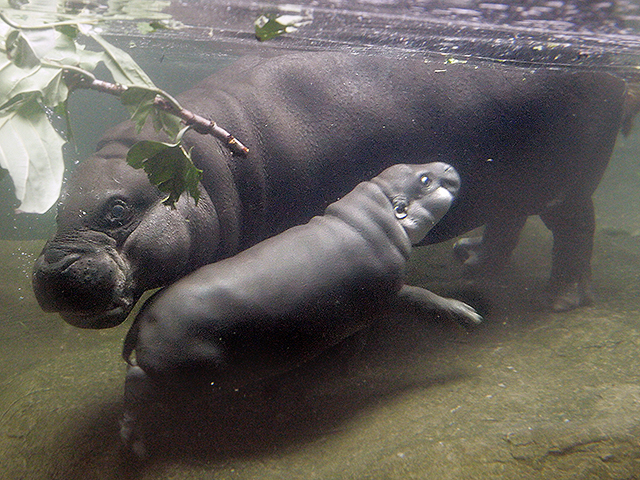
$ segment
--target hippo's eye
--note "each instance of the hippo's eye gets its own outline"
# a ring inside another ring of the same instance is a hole
[[[424,174],[423,173],[420,177],[420,180],[421,184],[425,185],[425,186],[430,184],[431,182],[431,180],[428,175]]]
[[[404,201],[400,201],[394,205],[394,212],[397,219],[403,219],[407,217],[407,211],[408,207],[406,203]]]
[[[107,206],[104,214],[104,218],[108,227],[118,227],[122,226],[127,223],[131,215],[130,209],[126,203],[122,199],[117,199]]]
[[[119,203],[113,206],[111,210],[111,218],[114,219],[121,219],[125,216],[126,212],[126,210],[125,206]]]

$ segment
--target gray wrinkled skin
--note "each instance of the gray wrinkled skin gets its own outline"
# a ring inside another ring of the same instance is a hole
[[[237,388],[289,370],[365,328],[384,311],[416,305],[423,309],[440,311],[466,324],[478,323],[481,319],[474,309],[459,301],[440,297],[423,289],[404,285],[405,267],[413,242],[418,242],[446,213],[459,189],[460,179],[451,166],[440,162],[421,165],[394,165],[369,182],[363,182],[342,199],[327,208],[324,215],[312,218],[307,224],[294,227],[228,259],[201,268],[168,287],[148,300],[132,326],[125,341],[124,356],[130,363],[125,389],[126,412],[122,424],[122,438],[139,454],[143,454],[143,442],[136,430],[136,420],[153,401],[159,387],[189,381],[222,390]]]
[[[145,289],[165,286],[203,265],[226,258],[292,226],[307,221],[360,183],[395,163],[420,163],[426,158],[450,162],[462,177],[462,188],[451,210],[426,236],[422,244],[443,241],[486,224],[484,238],[458,245],[456,252],[471,275],[491,274],[507,263],[526,217],[539,214],[554,234],[553,264],[550,279],[551,307],[561,311],[590,303],[590,265],[595,217],[591,197],[607,165],[625,110],[625,83],[605,72],[519,68],[501,64],[447,65],[441,61],[399,60],[385,57],[324,52],[286,55],[270,59],[248,58],[226,68],[179,97],[180,103],[227,128],[251,149],[247,158],[234,157],[212,137],[189,133],[184,137],[198,167],[204,170],[201,201],[197,206],[184,198],[173,212],[162,205],[160,196],[143,175],[123,163],[128,148],[137,140],[156,137],[150,130],[136,136],[130,122],[118,126],[104,136],[95,155],[81,165],[70,180],[59,208],[58,231],[35,264],[33,284],[37,299],[45,310],[59,312],[67,322],[82,328],[102,328],[120,324]]]

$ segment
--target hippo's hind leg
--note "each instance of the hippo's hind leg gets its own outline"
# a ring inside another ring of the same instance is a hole
[[[464,265],[464,272],[466,276],[492,275],[501,271],[507,264],[518,241],[520,233],[526,221],[527,216],[514,216],[503,218],[495,219],[487,223],[482,237],[462,238],[454,246],[454,252],[456,256]]]
[[[595,216],[593,202],[589,196],[565,201],[551,208],[540,215],[544,223],[551,231],[553,235],[552,267],[549,285],[549,290],[551,298],[551,307],[556,311],[565,311],[581,306],[590,305],[593,301],[593,296],[591,290],[591,269],[590,265],[593,249],[593,243],[595,228]]]
[[[134,365],[129,365],[127,371],[125,381],[124,404],[125,408],[123,416],[120,422],[120,435],[123,442],[138,458],[145,458],[147,454],[143,436],[140,430],[140,420],[142,415],[149,406],[153,403],[155,396],[155,389],[151,380],[141,367]]]

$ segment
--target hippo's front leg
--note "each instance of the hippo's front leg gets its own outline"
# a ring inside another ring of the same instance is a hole
[[[466,276],[490,275],[500,272],[508,263],[512,253],[516,246],[522,229],[526,221],[527,216],[514,216],[492,220],[486,224],[482,237],[462,238],[454,246],[454,252],[457,258],[463,263]]]
[[[593,241],[595,229],[595,216],[593,202],[590,196],[568,200],[557,205],[540,215],[544,223],[553,233],[552,267],[549,285],[550,300],[551,306],[555,311],[564,311],[583,306],[590,305],[593,301],[593,295],[591,289],[591,272],[590,261],[593,249]]]

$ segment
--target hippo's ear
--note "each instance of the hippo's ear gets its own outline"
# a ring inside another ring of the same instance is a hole
[[[409,203],[404,196],[399,196],[401,197],[395,196],[397,197],[391,199],[394,213],[397,219],[400,220],[407,218]]]

